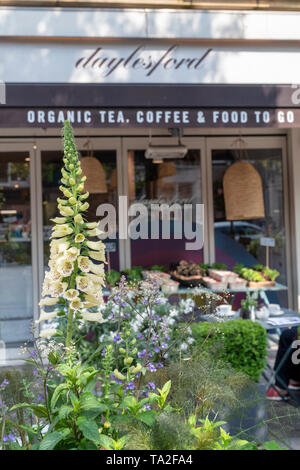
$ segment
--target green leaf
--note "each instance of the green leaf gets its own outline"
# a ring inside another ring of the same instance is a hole
[[[82,409],[88,411],[86,410],[96,409],[101,411],[99,412],[103,412],[107,410],[107,406],[99,401],[92,393],[87,392],[83,394],[82,394],[80,398],[80,405]]]
[[[51,399],[51,408],[54,409],[58,399],[59,399],[60,394],[68,388],[66,384],[65,383],[61,383],[63,384],[58,385],[54,391],[54,392]]]
[[[133,409],[137,407],[137,401],[135,397],[131,396],[126,396],[121,404],[122,407],[125,407],[129,409]]]
[[[105,435],[99,434],[99,444],[107,450],[112,450],[114,447],[114,441],[109,437]]]
[[[155,412],[150,410],[138,414],[137,416],[136,414],[136,418],[144,423],[150,427],[154,424],[155,420]]]
[[[263,443],[263,449],[266,450],[284,450],[284,449],[280,447],[277,443],[278,442],[273,441],[270,441]]]
[[[39,447],[39,450],[53,450],[58,443],[67,436],[70,431],[55,431],[46,435],[42,441]]]
[[[59,415],[58,415],[61,420],[65,419],[73,412],[73,408],[67,405],[62,405],[59,411]]]
[[[162,395],[166,397],[167,397],[170,391],[171,385],[171,380],[169,380],[169,381],[165,383],[161,391]]]
[[[44,405],[40,404],[32,404],[24,403],[20,403],[15,405],[9,410],[12,411],[13,411],[17,409],[21,409],[28,408],[32,410],[36,416],[41,418],[46,417],[48,416],[46,407]]]
[[[99,434],[98,427],[95,421],[89,420],[84,417],[79,417],[76,421],[76,423],[78,427],[86,439],[90,440],[98,444],[99,442]]]

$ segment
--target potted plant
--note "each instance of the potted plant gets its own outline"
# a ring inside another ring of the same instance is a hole
[[[254,292],[252,295],[248,290],[247,292],[246,299],[241,300],[241,305],[240,314],[241,318],[246,319],[251,319],[253,322],[255,319],[255,308],[257,307],[258,303],[257,299],[258,297],[258,292]]]

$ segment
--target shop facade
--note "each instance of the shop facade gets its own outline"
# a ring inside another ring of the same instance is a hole
[[[273,295],[273,301],[298,310],[300,253],[300,189],[298,185],[300,136],[300,89],[298,85],[300,68],[300,34],[297,28],[298,13],[271,12],[188,12],[182,11],[15,8],[2,7],[0,11],[1,31],[0,98],[0,313],[1,337],[7,345],[10,357],[14,356],[17,346],[30,337],[30,322],[38,317],[38,302],[48,257],[51,219],[55,214],[62,155],[61,128],[66,118],[72,123],[82,159],[90,156],[89,174],[99,174],[90,190],[90,218],[95,219],[100,204],[111,204],[116,208],[117,221],[107,242],[111,267],[120,270],[134,266],[168,265],[183,259],[206,263],[221,262],[232,268],[237,262],[250,266],[255,263],[265,264],[266,248],[259,243],[262,237],[273,238],[275,246],[270,249],[269,265],[280,272],[279,282],[288,288]],[[185,240],[136,239],[120,236],[128,230],[129,217],[120,202],[119,196],[126,196],[129,203],[159,201],[199,204],[204,206],[204,244],[202,249],[185,251]],[[257,171],[262,179],[265,217],[251,220],[242,219],[233,223],[226,219],[222,181],[226,170],[237,160],[248,161]],[[188,149],[184,158],[168,158],[159,162],[144,157],[148,146],[176,146],[179,142]]]

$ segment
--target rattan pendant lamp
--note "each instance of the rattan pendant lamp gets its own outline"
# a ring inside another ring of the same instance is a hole
[[[239,160],[232,164],[226,171],[223,178],[223,185],[226,219],[231,221],[238,220],[247,220],[265,218],[265,212],[262,181],[260,175],[253,165],[247,161],[242,160],[243,155],[248,159],[244,141],[241,137],[237,140],[240,145],[238,156]]]
[[[103,194],[108,192],[106,180],[106,174],[104,169],[100,161],[93,155],[93,150],[89,139],[86,144],[88,155],[81,158],[81,162],[82,174],[86,176],[87,178],[85,182],[85,190],[92,194]]]

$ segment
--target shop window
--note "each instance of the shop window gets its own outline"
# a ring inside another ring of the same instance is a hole
[[[131,240],[131,266],[136,265],[146,267],[157,265],[169,266],[182,260],[194,261],[198,263],[203,262],[203,249],[186,250],[186,243],[190,241],[184,237],[184,221],[183,208],[184,204],[193,204],[193,231],[195,227],[195,204],[201,204],[202,200],[201,182],[200,149],[190,149],[184,158],[159,160],[145,159],[145,151],[128,151],[129,196],[130,204],[135,202],[142,203],[148,210],[148,239],[141,239]],[[177,239],[175,235],[175,224],[180,223],[178,216],[170,211],[170,239],[164,239],[162,235],[161,214],[159,225],[159,235],[158,239],[151,238],[151,229],[150,210],[151,204],[161,204],[165,203],[170,206],[177,203],[182,209],[182,231],[183,235],[181,239]]]
[[[31,323],[33,316],[33,302],[31,238],[30,184],[30,159],[28,154],[24,152],[0,152],[0,284],[1,288],[0,303],[0,340],[4,341],[7,348],[7,359],[11,351],[14,356],[13,349],[31,338]]]
[[[248,149],[245,161],[251,163],[258,172],[262,181],[265,217],[251,220],[237,220],[231,221],[226,219],[226,214],[223,187],[223,178],[226,171],[238,158],[236,151],[227,149],[212,151],[213,184],[214,212],[215,252],[216,261],[227,264],[229,268],[233,268],[237,262],[249,267],[255,264],[266,264],[266,249],[259,240],[263,237],[274,238],[275,247],[269,249],[269,267],[279,270],[280,274],[276,281],[286,286],[287,282],[286,249],[286,234],[284,218],[284,200],[282,154],[281,149],[276,149]],[[281,292],[268,294],[270,301],[278,302],[283,306],[287,306],[287,291],[279,291]]]

